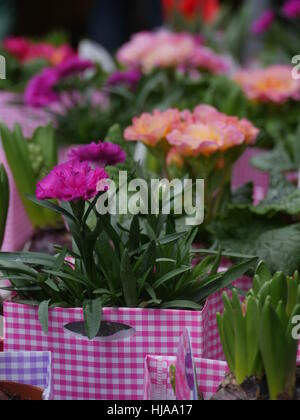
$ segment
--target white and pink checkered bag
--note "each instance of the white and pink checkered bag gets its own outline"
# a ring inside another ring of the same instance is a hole
[[[51,351],[53,356],[53,391],[54,399],[63,400],[76,400],[80,399],[89,400],[138,400],[143,398],[144,364],[145,357],[149,354],[176,355],[179,339],[185,327],[190,330],[193,347],[201,354],[206,353],[207,349],[209,326],[208,302],[202,312],[163,310],[104,308],[103,313],[103,321],[122,324],[130,327],[130,332],[127,337],[96,339],[90,342],[87,338],[70,333],[64,327],[70,323],[81,322],[83,318],[81,309],[55,309],[50,311],[49,318],[49,333],[47,337],[43,332],[38,319],[38,312],[36,308],[6,302],[4,306],[4,326],[5,338],[4,345],[6,351]]]
[[[209,359],[224,360],[224,356],[219,338],[216,320],[216,312],[223,310],[222,293],[218,292],[208,300],[202,312],[171,310],[163,310],[108,308],[103,309],[103,320],[108,322],[119,323],[130,327],[132,335],[118,340],[96,340],[90,341],[85,338],[72,334],[63,327],[69,324],[83,321],[82,310],[78,309],[66,309],[58,308],[50,311],[48,337],[43,333],[38,318],[38,312],[36,308],[16,304],[9,302],[5,303],[4,309],[5,321],[5,351],[43,351],[47,350],[53,352],[53,387],[55,399],[75,399],[138,400],[143,398],[144,368],[144,360],[147,355],[162,355],[169,356],[176,355],[180,336],[185,328],[189,329],[193,351],[196,357],[204,357]],[[248,291],[252,284],[249,279],[244,278],[236,282],[235,286]]]
[[[175,365],[176,361],[176,357],[155,356],[147,355],[145,362],[144,398],[144,400],[173,401],[176,399],[170,380],[170,374],[169,372],[171,365]],[[200,358],[195,358],[195,364],[197,376],[197,382],[199,387],[199,391],[203,394],[205,400],[209,400],[217,391],[220,385],[228,372],[228,367],[226,362],[211,360]]]

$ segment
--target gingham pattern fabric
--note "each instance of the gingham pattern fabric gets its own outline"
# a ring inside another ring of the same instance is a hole
[[[166,311],[154,310],[106,308],[102,311],[104,321],[116,322],[130,326],[136,331],[132,337],[118,341],[100,342],[96,340],[92,341],[65,332],[64,326],[72,322],[82,321],[82,311],[78,309],[69,310],[60,308],[50,311],[48,336],[44,335],[38,320],[37,309],[8,302],[4,306],[5,314],[5,351],[51,351],[53,355],[53,394],[55,399],[62,400],[89,400],[93,399],[116,400],[134,400],[143,398],[144,370],[144,361],[147,354],[176,355],[180,336],[185,328],[190,329],[192,345],[199,355],[203,354],[207,351],[209,314],[207,304],[202,312],[181,311],[171,310]]]
[[[175,400],[175,396],[170,381],[169,369],[171,365],[176,363],[176,357],[153,356],[147,355],[145,363],[145,372],[144,395],[144,400],[162,400],[166,401]],[[197,374],[197,380],[199,389],[203,394],[205,399],[208,400],[215,394],[228,371],[226,362],[203,359],[195,359],[195,363]]]
[[[269,187],[269,174],[265,172],[255,169],[251,164],[251,159],[256,156],[264,152],[262,149],[248,148],[241,157],[236,164],[234,168],[232,180],[232,187],[234,190],[242,186],[247,183],[252,182],[254,185],[254,200],[257,205],[262,200],[266,197]]]
[[[44,399],[47,400],[50,398],[51,390],[51,354],[48,352],[8,352],[6,353],[0,353],[0,381],[6,381],[20,383],[39,387],[44,390]]]

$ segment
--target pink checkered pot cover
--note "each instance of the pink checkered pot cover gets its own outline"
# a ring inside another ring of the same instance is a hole
[[[154,356],[150,355],[146,357],[145,364],[144,400],[172,401],[176,399],[170,380],[170,376],[169,372],[170,366],[176,364],[176,357]],[[195,359],[195,364],[197,375],[197,382],[199,386],[199,391],[203,393],[205,399],[208,400],[216,393],[225,376],[228,372],[228,368],[226,362],[205,359],[201,358],[202,359]]]
[[[4,307],[5,317],[5,339],[4,343],[6,351],[51,351],[53,358],[53,393],[54,399],[63,400],[93,399],[118,400],[135,400],[143,398],[144,373],[144,361],[147,354],[176,355],[180,336],[185,328],[189,329],[191,333],[192,346],[197,354],[205,354],[207,350],[209,327],[209,301],[201,312],[170,310],[163,310],[108,308],[103,309],[103,320],[122,324],[131,327],[130,335],[115,340],[111,338],[90,340],[81,336],[72,334],[63,327],[69,324],[83,320],[82,309],[55,309],[50,311],[49,318],[49,333],[47,337],[43,332],[38,319],[38,313],[37,308],[6,302]]]
[[[117,340],[108,338],[103,341],[96,339],[92,341],[69,332],[64,327],[70,323],[82,321],[82,309],[66,309],[58,308],[50,311],[49,320],[49,332],[48,337],[44,334],[40,325],[36,308],[8,302],[4,304],[5,328],[5,351],[51,351],[53,355],[53,394],[55,399],[76,399],[135,400],[143,398],[144,371],[144,363],[146,355],[158,355],[171,356],[177,354],[179,339],[185,327],[189,329],[191,336],[191,343],[195,357],[202,357],[221,361],[225,360],[219,336],[215,313],[223,311],[222,292],[218,292],[208,299],[202,312],[190,311],[113,308],[103,308],[103,321],[118,323],[131,327],[131,334]],[[237,288],[247,291],[251,288],[253,282],[248,278],[243,278],[234,283]]]

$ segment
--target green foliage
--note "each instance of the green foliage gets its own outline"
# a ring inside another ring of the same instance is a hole
[[[61,214],[67,220],[74,242],[74,250],[59,249],[57,256],[52,256],[34,253],[0,254],[0,267],[4,278],[9,278],[12,284],[11,290],[17,291],[22,303],[39,304],[39,316],[45,332],[48,324],[47,307],[83,307],[87,336],[92,339],[97,335],[101,321],[101,306],[201,310],[206,299],[209,295],[229,286],[234,281],[256,265],[257,258],[247,259],[224,273],[218,273],[221,255],[207,257],[195,265],[192,245],[198,231],[176,232],[173,221],[163,216],[134,217],[128,229],[107,216],[99,216],[95,209],[97,198],[82,213],[78,203],[65,204],[61,207],[46,201],[40,202],[32,197],[33,202]],[[87,221],[90,213],[94,213],[96,218],[95,227],[89,228]],[[69,263],[65,257],[73,257],[73,262]]]
[[[9,183],[7,174],[3,165],[1,163],[0,166],[0,250],[2,245],[5,233],[6,221],[8,212],[9,204]]]
[[[274,217],[270,219],[264,216],[255,215],[248,205],[242,205],[231,210],[225,215],[208,227],[209,231],[220,244],[224,252],[241,253],[247,255],[253,255],[258,257],[266,262],[273,272],[278,271],[283,271],[286,275],[290,275],[300,267],[300,224],[288,224],[280,218]]]
[[[0,134],[3,147],[19,193],[30,221],[34,227],[44,227],[55,226],[59,219],[51,213],[48,209],[41,209],[26,199],[25,194],[35,195],[36,186],[38,181],[45,177],[53,168],[57,163],[57,152],[53,129],[50,125],[46,127],[39,127],[34,133],[31,139],[26,139],[23,135],[21,128],[17,124],[11,132],[5,125],[0,124]]]
[[[233,297],[231,301],[225,293],[223,297],[225,309],[223,315],[218,314],[217,317],[220,335],[225,355],[231,371],[235,376],[240,386],[246,379],[253,376],[261,380],[265,375],[269,386],[270,398],[274,400],[281,398],[294,398],[296,378],[296,365],[298,346],[298,340],[294,339],[292,333],[294,326],[294,317],[300,315],[300,281],[298,272],[292,277],[287,278],[284,274],[279,272],[272,276],[265,263],[260,263],[254,278],[253,289],[249,292],[244,305],[241,304],[236,291],[233,291]]]

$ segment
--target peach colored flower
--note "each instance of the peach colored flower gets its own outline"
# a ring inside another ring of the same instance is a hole
[[[278,104],[284,103],[291,99],[300,100],[300,81],[292,78],[292,67],[288,65],[276,65],[264,69],[244,70],[238,72],[234,75],[234,79],[241,87],[247,97],[251,100],[262,102],[264,103],[271,102]]]
[[[184,164],[184,160],[183,157],[179,151],[176,147],[173,148],[169,150],[167,157],[167,164],[168,166],[175,165],[180,168],[182,168]]]
[[[212,122],[216,120],[223,121],[227,125],[233,125],[244,134],[244,140],[246,144],[254,144],[259,134],[260,130],[256,127],[249,121],[246,119],[240,119],[235,116],[229,116],[225,114],[220,112],[215,108],[211,106],[205,105],[200,105],[194,109],[194,117],[196,121],[203,122],[208,122],[208,121]]]
[[[149,146],[154,147],[162,140],[166,138],[168,134],[172,131],[174,124],[178,124],[181,119],[181,115],[179,111],[175,109],[171,109],[163,112],[156,110],[151,114],[149,113],[145,113],[140,116],[133,119],[133,125],[129,127],[125,130],[124,136],[126,140],[131,141],[140,141],[144,143]]]
[[[232,147],[240,145],[243,143],[245,138],[243,133],[234,125],[227,125],[222,121],[216,121],[215,122],[199,123],[201,122],[188,126],[184,131],[175,130],[166,137],[170,145],[174,146],[184,157],[196,157],[200,155],[209,156],[218,151],[224,152]]]

